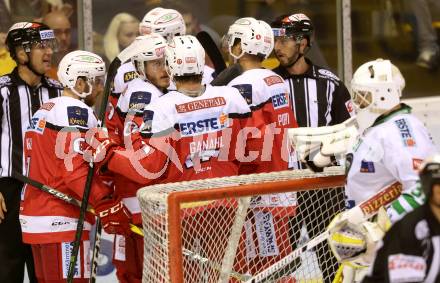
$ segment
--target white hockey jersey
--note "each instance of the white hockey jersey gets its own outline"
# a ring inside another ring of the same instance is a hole
[[[124,63],[119,67],[115,76],[114,81],[113,92],[116,93],[120,94],[124,92],[127,88],[129,82],[139,77],[133,64],[131,61],[127,61],[129,62]]]
[[[417,182],[419,180],[418,167],[425,158],[435,153],[436,149],[426,128],[416,117],[410,114],[411,108],[402,103],[402,108],[379,120],[361,136],[358,142],[353,148],[352,152],[347,155],[347,167],[348,171],[346,188],[347,202],[348,209],[367,199],[385,187],[397,181],[403,185],[403,194],[399,199],[392,203],[392,209],[387,209],[394,222],[406,213],[423,203],[423,197],[418,189]]]

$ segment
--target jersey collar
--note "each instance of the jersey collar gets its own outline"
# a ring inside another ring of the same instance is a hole
[[[383,123],[387,121],[393,117],[399,114],[407,114],[411,113],[412,108],[404,103],[400,103],[400,108],[393,111],[386,115],[382,115],[377,118],[371,127],[373,127]]]
[[[305,57],[305,60],[306,62],[309,66],[308,70],[305,73],[301,74],[291,74],[287,71],[288,70],[280,65],[279,67],[278,67],[280,71],[280,75],[284,78],[282,79],[291,78],[300,78],[305,77],[316,78],[317,76],[316,71],[316,67],[312,62],[311,60]]]
[[[43,86],[49,89],[50,85],[48,81],[48,77],[44,76],[41,77],[41,81],[39,85],[35,87],[32,87],[25,82],[19,75],[18,71],[18,67],[15,67],[10,76],[13,83],[17,85],[25,85],[29,87],[29,88],[36,89],[41,88],[39,87]]]

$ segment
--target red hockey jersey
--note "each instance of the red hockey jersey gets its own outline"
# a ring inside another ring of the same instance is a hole
[[[257,158],[258,167],[252,166],[244,166],[242,173],[257,173],[279,171],[288,169],[289,153],[287,139],[287,128],[298,127],[291,109],[288,89],[284,86],[284,81],[281,77],[270,70],[264,69],[252,69],[246,71],[242,74],[231,81],[228,85],[237,88],[250,106],[253,113],[252,118],[256,124],[263,125],[259,129],[264,141],[259,160]]]
[[[48,101],[35,113],[31,120],[31,124],[25,135],[25,152],[29,178],[54,188],[63,193],[78,199],[82,199],[87,174],[89,167],[87,163],[83,158],[82,152],[85,146],[85,134],[88,129],[97,125],[97,120],[92,109],[79,100],[70,97],[62,96]],[[20,221],[23,234],[23,242],[33,244],[37,244],[73,241],[76,229],[79,212],[78,208],[32,186],[27,185],[23,188],[20,212]],[[110,189],[104,185],[98,178],[94,177],[89,201],[91,206],[111,193]],[[84,230],[89,231],[94,221],[94,217],[88,213],[85,220]],[[89,233],[84,232],[82,238],[87,241]]]
[[[142,121],[137,122],[138,128],[132,128],[132,144],[116,151],[108,163],[110,171],[122,174],[134,181],[144,185],[154,182],[173,182],[234,175],[238,174],[239,162],[246,158],[246,152],[245,147],[255,141],[251,138],[246,139],[247,134],[246,127],[262,127],[263,125],[252,123],[250,108],[235,88],[207,86],[205,92],[197,97],[191,97],[178,92],[169,92],[145,108]],[[253,148],[261,147],[261,140],[259,145],[253,143]],[[261,123],[257,119],[255,123]]]

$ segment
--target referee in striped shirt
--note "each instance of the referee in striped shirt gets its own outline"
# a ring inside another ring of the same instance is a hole
[[[44,75],[50,68],[52,55],[56,48],[56,40],[54,36],[54,32],[45,25],[38,23],[19,22],[15,24],[9,29],[6,42],[12,57],[18,65],[11,74],[0,77],[0,160],[0,198],[4,198],[4,202],[0,204],[0,226],[0,282],[17,283],[23,282],[24,274],[24,264],[27,264],[30,281],[35,282],[32,254],[29,246],[22,243],[21,230],[19,220],[20,194],[23,184],[12,177],[15,172],[25,174],[24,146],[33,146],[23,142],[24,133],[29,125],[32,116],[44,102],[61,94],[62,88],[58,82],[50,79]]]
[[[317,66],[304,56],[312,44],[313,26],[309,18],[305,14],[281,15],[272,24],[275,40],[274,52],[281,65],[272,71],[283,77],[288,88],[294,114],[299,127],[317,127],[337,124],[343,122],[350,117],[352,112],[351,97],[343,82],[329,70]],[[324,231],[335,214],[344,209],[345,205],[343,191],[329,190],[330,191],[321,190],[297,193],[298,207],[296,216],[291,221],[292,232],[291,239],[294,245],[298,246],[301,228],[305,223],[309,237],[313,238]],[[319,245],[315,250],[323,276],[324,282],[331,282],[337,267],[337,262],[327,246]],[[330,212],[315,211],[321,207],[331,207],[335,210]],[[305,166],[297,162],[291,162],[292,168],[301,168]]]

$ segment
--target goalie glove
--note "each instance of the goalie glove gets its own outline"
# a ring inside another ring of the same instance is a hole
[[[364,221],[360,223],[355,219],[351,219],[345,215],[346,212],[339,214],[333,219],[328,228],[330,232],[328,240],[329,245],[334,255],[339,262],[347,264],[357,268],[360,267],[367,267],[372,263],[374,256],[376,243],[380,241],[390,226],[390,222],[387,214],[383,206],[379,211],[376,219],[374,222]]]
[[[346,121],[338,125],[312,128],[306,127],[291,129],[288,130],[290,144],[295,150],[300,160],[307,163],[312,170],[317,171],[312,167],[321,168],[329,166],[333,163],[335,157],[338,156],[345,155],[347,152],[353,145],[357,139],[358,135],[354,116]],[[308,157],[313,155],[313,159]],[[319,151],[318,154],[314,152]]]

